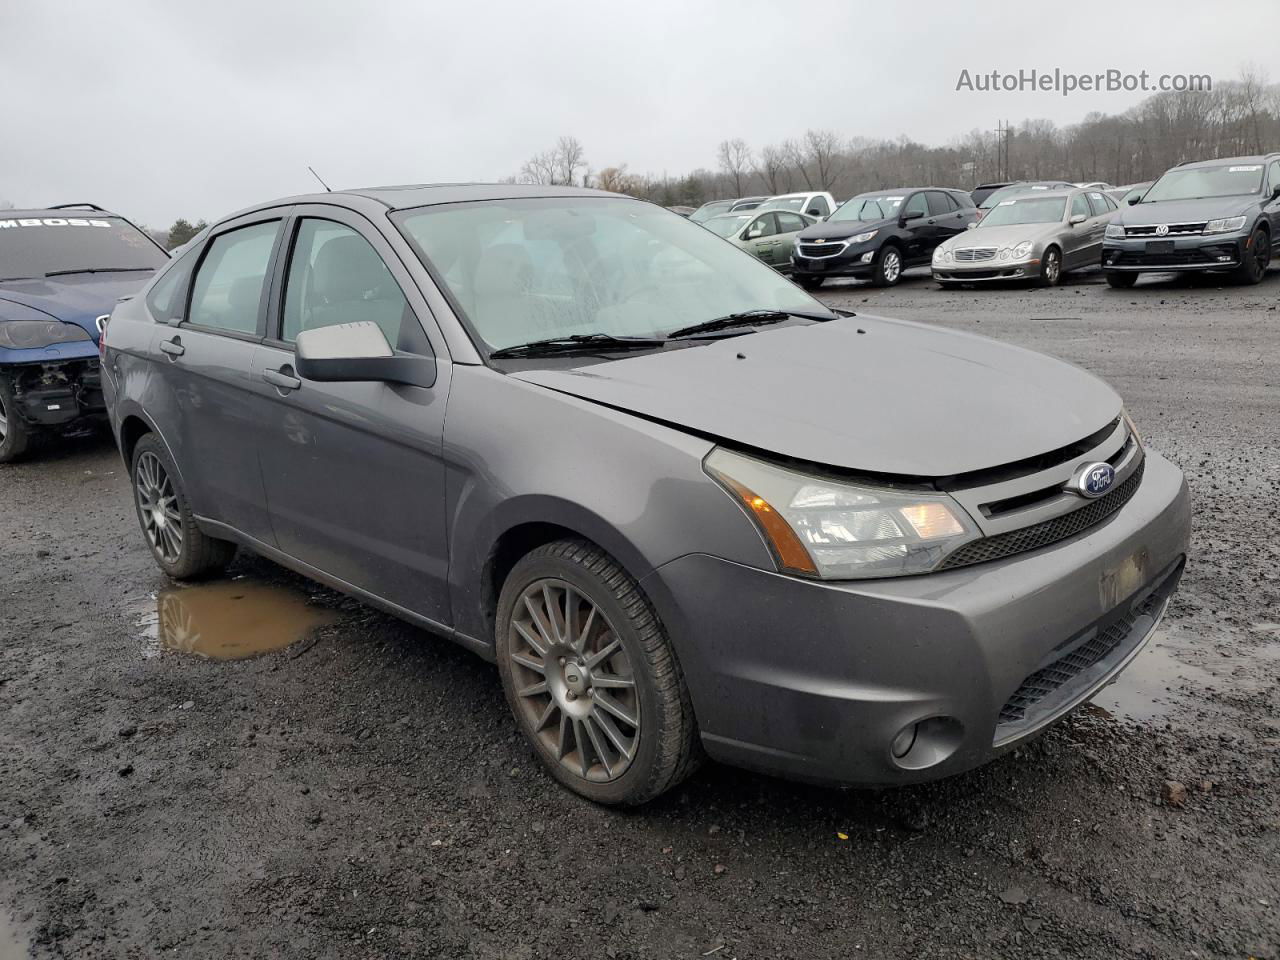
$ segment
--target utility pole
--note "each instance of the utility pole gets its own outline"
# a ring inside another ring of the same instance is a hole
[[[1011,124],[1006,120],[999,121],[996,131],[998,136],[997,149],[997,180],[1003,181],[1010,179],[1010,169],[1009,146],[1012,130]]]

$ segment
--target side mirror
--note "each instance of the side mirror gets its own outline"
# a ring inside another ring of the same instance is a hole
[[[1139,195],[1128,199],[1127,204],[1130,205],[1135,205],[1142,201],[1143,195]]]
[[[971,230],[975,229],[978,225],[978,221],[970,221],[966,226],[965,230]]]
[[[295,343],[295,369],[300,378],[320,382],[386,382],[407,384],[428,388],[434,385],[437,373],[435,359],[395,353],[378,325],[371,320],[305,330],[299,334]]]
[[[924,215],[922,211],[916,210],[907,211],[902,214],[900,219],[904,223],[908,221],[922,218]]]
[[[1274,187],[1270,199],[1274,201],[1280,197],[1280,185],[1276,185],[1278,186]]]
[[[1073,226],[1083,223],[1088,218],[1082,214],[1073,214],[1069,220],[1069,224]]]

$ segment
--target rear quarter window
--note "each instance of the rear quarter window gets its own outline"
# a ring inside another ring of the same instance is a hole
[[[190,249],[164,271],[151,287],[146,296],[146,304],[153,319],[159,322],[167,322],[173,319],[180,319],[185,305],[185,296],[192,270],[198,258],[199,245]]]

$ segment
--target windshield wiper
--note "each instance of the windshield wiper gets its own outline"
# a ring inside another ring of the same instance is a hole
[[[602,333],[560,336],[502,348],[491,352],[490,358],[504,358],[546,356],[604,349],[621,350],[651,348],[666,343],[666,338],[618,336]]]
[[[836,315],[766,309],[755,309],[733,313],[707,321],[678,329],[669,334],[668,338],[673,339],[737,327],[744,327],[777,323],[793,317],[798,317],[823,322],[837,319]]]
[[[3,282],[38,279],[36,277],[22,276],[15,276],[13,277],[0,277],[0,282]]]
[[[66,275],[117,272],[134,272],[146,270],[154,270],[154,267],[146,266],[137,266],[135,267],[109,267],[83,268],[49,271],[44,274],[45,278]]]

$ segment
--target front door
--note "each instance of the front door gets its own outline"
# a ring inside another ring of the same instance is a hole
[[[291,246],[267,340],[255,355],[253,375],[260,383],[264,414],[258,447],[272,526],[281,551],[323,572],[441,624],[450,624],[443,431],[450,365],[441,358],[433,388],[375,382],[323,383],[299,379],[294,368],[293,342],[301,331],[348,322],[374,321],[397,352],[447,358],[442,339],[413,281],[385,239],[357,215],[330,207],[299,207],[287,230]]]
[[[905,265],[911,265],[931,258],[933,248],[936,244],[936,221],[930,215],[925,192],[921,191],[914,194],[908,199],[901,211],[903,215],[915,213],[920,215],[904,222],[904,257]]]
[[[779,260],[779,248],[781,244],[775,215],[771,212],[767,212],[755,218],[745,229],[742,235],[746,248],[763,262],[774,266]]]

